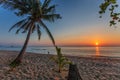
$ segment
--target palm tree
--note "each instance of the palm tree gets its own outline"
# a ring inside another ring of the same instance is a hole
[[[46,31],[52,41],[53,45],[57,48],[55,44],[54,38],[53,37],[47,26],[45,25],[43,21],[53,22],[57,19],[61,19],[61,16],[60,15],[55,13],[55,9],[56,5],[50,5],[51,1],[52,0],[44,0],[44,2],[42,2],[39,0],[1,0],[0,3],[0,5],[4,6],[3,7],[8,9],[11,10],[15,11],[15,14],[19,17],[24,16],[26,17],[22,20],[18,22],[14,25],[11,27],[9,31],[10,31],[14,28],[17,28],[16,34],[18,34],[21,30],[23,34],[24,33],[27,33],[27,36],[24,44],[19,54],[16,58],[10,65],[15,66],[19,65],[21,63],[22,59],[27,47],[30,37],[31,34],[35,31],[37,31],[38,37],[39,41],[40,40],[41,34],[41,27],[43,27]]]

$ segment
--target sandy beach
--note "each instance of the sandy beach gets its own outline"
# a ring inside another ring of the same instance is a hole
[[[65,69],[62,73],[58,73],[56,70],[57,66],[52,60],[49,59],[54,55],[43,54],[27,53],[26,53],[23,59],[23,61],[21,65],[16,68],[12,71],[9,70],[11,69],[8,64],[17,56],[18,52],[14,51],[0,51],[0,80],[67,80],[68,71],[68,67],[67,65]],[[67,56],[70,60],[76,64],[79,70],[80,76],[81,76],[83,80],[120,80],[120,58],[108,57],[83,57]]]

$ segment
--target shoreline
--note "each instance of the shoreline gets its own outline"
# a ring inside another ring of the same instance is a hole
[[[10,72],[7,71],[10,69],[10,68],[8,64],[13,60],[14,60],[18,53],[18,51],[10,51],[0,50],[0,79],[6,80],[13,79],[22,80],[26,79],[31,80],[66,80],[68,73],[68,66],[65,67],[66,70],[61,73],[59,73],[55,70],[57,70],[57,65],[51,60],[50,59],[51,56],[56,56],[54,55],[49,54],[45,54],[29,53],[24,55],[23,61],[21,65],[17,67],[14,71]],[[119,76],[120,70],[120,58],[102,57],[92,57],[74,56],[66,56],[67,58],[76,64],[77,64],[78,69],[81,76],[83,80],[111,80],[109,79],[115,80],[119,80],[120,78],[120,74]]]
[[[77,58],[81,57],[94,58],[92,57],[97,58],[118,58],[119,60],[120,57],[112,56],[114,57],[110,56],[102,56],[90,55],[85,55],[87,56],[83,55],[77,55],[79,56],[75,55],[67,55],[63,54],[64,56],[69,57],[77,57]],[[27,52],[25,53],[32,54],[36,54],[40,55],[38,54],[43,55],[49,55],[54,56],[58,54],[50,54],[38,53],[31,52]],[[18,55],[19,51],[11,50],[0,50],[1,53],[1,51],[6,52],[16,52]]]

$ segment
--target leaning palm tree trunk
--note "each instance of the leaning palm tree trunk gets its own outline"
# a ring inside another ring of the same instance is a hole
[[[32,32],[32,26],[31,26],[28,33],[24,44],[19,54],[13,62],[11,62],[10,66],[14,67],[18,66],[21,62],[24,54],[26,50],[30,37],[30,36]]]

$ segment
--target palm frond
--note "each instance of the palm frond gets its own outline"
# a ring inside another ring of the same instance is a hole
[[[20,21],[13,25],[9,30],[9,33],[13,28],[18,27],[23,24],[24,24],[24,22],[28,19],[24,19]]]
[[[21,33],[26,33],[30,27],[31,27],[33,23],[29,22],[24,29],[25,30]]]
[[[37,25],[33,24],[32,32],[33,34],[36,29],[36,26]]]
[[[18,34],[20,30],[21,29],[17,29],[16,34]]]
[[[4,8],[11,10],[15,10],[16,12],[14,13],[18,16],[22,16],[29,13],[31,8],[29,5],[30,5],[29,0],[2,0],[1,3]],[[32,0],[30,0],[30,1],[31,1]]]
[[[51,1],[52,0],[45,0],[42,6],[42,9],[47,8],[49,5]]]
[[[16,2],[17,4],[18,0],[6,0],[2,1],[2,3],[3,7],[11,10],[15,10],[17,7],[16,6]],[[18,3],[18,5],[19,5],[19,4]]]
[[[55,13],[55,9],[56,5],[53,5],[48,8],[46,8],[43,10],[43,14],[54,13]]]
[[[57,19],[61,19],[62,17],[58,14],[49,14],[45,15],[42,15],[42,19],[46,20],[47,21],[53,22]]]
[[[53,45],[56,46],[55,43],[55,41],[51,33],[45,24],[41,21],[39,22],[43,25],[42,26],[46,31],[52,41]]]
[[[29,21],[26,22],[20,26],[19,27],[21,28],[17,29],[16,34],[18,34],[20,30],[24,30],[24,32],[26,28],[29,24]]]

